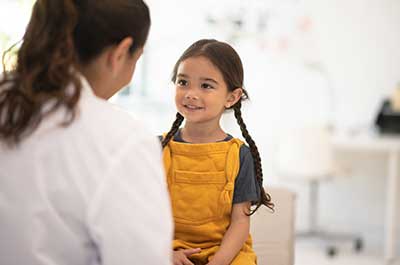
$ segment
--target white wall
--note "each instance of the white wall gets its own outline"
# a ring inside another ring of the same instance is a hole
[[[393,0],[337,0],[333,1],[305,0],[306,7],[316,21],[317,33],[321,56],[332,78],[334,86],[335,120],[338,127],[343,128],[369,124],[373,122],[378,107],[382,99],[393,91],[395,84],[400,81],[400,35],[399,27],[400,23],[400,2]],[[383,243],[383,222],[385,206],[386,180],[386,158],[384,154],[364,153],[347,153],[339,152],[338,156],[339,160],[353,168],[353,174],[349,177],[336,179],[331,183],[327,183],[322,189],[321,207],[322,223],[338,230],[361,232],[365,239],[368,247],[381,251]],[[299,198],[299,227],[304,227],[307,210],[305,198]],[[292,187],[299,191],[301,195],[306,194],[307,190],[299,185]],[[400,241],[398,247],[400,253]]]
[[[392,92],[396,83],[400,81],[400,52],[398,48],[400,43],[400,34],[399,30],[400,20],[400,2],[396,0],[339,0],[331,1],[305,0],[306,7],[315,19],[321,56],[327,67],[334,81],[336,116],[340,125],[345,125],[357,123],[367,123],[371,122],[382,97]]]

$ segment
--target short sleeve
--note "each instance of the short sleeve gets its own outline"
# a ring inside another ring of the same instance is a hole
[[[236,177],[235,184],[233,200],[233,204],[250,201],[253,203],[257,201],[260,195],[260,189],[256,182],[255,176],[254,161],[250,151],[249,147],[243,144],[240,149],[240,167],[238,176]]]
[[[161,149],[156,137],[142,137],[146,139],[137,139],[121,148],[122,150],[114,159],[109,171],[105,172],[105,177],[94,197],[89,207],[88,224],[90,234],[99,250],[101,264],[107,265],[116,264],[130,265],[135,264],[170,264],[171,257],[173,224],[168,193],[161,160]]]

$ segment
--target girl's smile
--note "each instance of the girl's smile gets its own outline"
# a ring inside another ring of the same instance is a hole
[[[202,110],[205,108],[198,106],[194,105],[189,103],[190,104],[186,104],[182,105],[189,111],[193,111]]]

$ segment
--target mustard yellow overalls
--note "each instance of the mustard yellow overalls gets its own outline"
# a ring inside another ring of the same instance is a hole
[[[202,144],[181,143],[171,140],[168,145],[164,148],[163,157],[172,206],[175,225],[175,231],[173,245],[174,249],[202,248],[201,252],[191,256],[190,260],[197,265],[204,265],[213,257],[218,250],[225,232],[229,228],[235,179],[238,174],[240,165],[239,152],[243,142],[234,138],[228,141]],[[236,265],[256,265],[256,256],[252,248],[252,242],[250,234],[243,247],[231,264]]]

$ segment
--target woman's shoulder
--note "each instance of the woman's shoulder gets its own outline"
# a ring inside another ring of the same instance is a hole
[[[108,102],[98,101],[93,103],[85,107],[87,112],[82,112],[83,117],[82,124],[84,127],[86,123],[88,126],[98,128],[102,130],[101,134],[108,135],[109,137],[124,138],[134,138],[132,137],[140,138],[151,135],[145,123],[133,114],[126,111],[121,108]],[[82,104],[86,104],[83,101]]]
[[[140,134],[143,132],[147,132],[145,124],[142,120],[133,114],[110,102],[99,98],[94,95],[92,91],[86,91],[91,88],[84,88],[82,92],[79,108],[80,108],[79,115],[82,115],[83,122],[89,126],[91,124],[99,128],[102,128],[106,131],[110,131],[111,135],[113,131],[117,132],[120,131],[130,131],[133,135]]]

